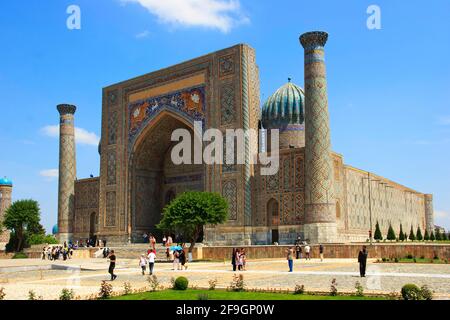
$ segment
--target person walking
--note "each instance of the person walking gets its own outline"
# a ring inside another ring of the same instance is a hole
[[[310,260],[311,259],[310,256],[310,247],[307,243],[304,249],[305,249],[305,256],[306,260]]]
[[[365,245],[364,247],[363,245],[362,250],[359,251],[358,258],[360,272],[360,276],[363,277],[365,277],[366,268],[366,264],[368,255],[368,253]]]
[[[110,263],[108,272],[110,273],[111,277],[111,281],[114,281],[117,277],[118,276],[114,274],[114,270],[116,265],[116,256],[113,249],[112,251],[111,249],[109,256]]]
[[[301,243],[299,242],[297,242],[296,247],[296,259],[301,259],[302,257],[302,250]]]
[[[238,249],[234,248],[233,247],[232,252],[231,262],[233,269],[233,271],[236,271],[236,265],[237,267],[236,258],[236,250]]]
[[[246,256],[245,251],[242,247],[240,257],[242,268],[241,270],[246,271]]]
[[[146,259],[144,254],[142,254],[139,260],[139,266],[140,266],[142,271],[142,275],[145,275],[146,267],[147,263],[147,259]]]
[[[180,258],[179,260],[180,254],[178,250],[175,250],[173,253],[173,269],[171,270],[179,270],[180,266]]]
[[[241,254],[240,249],[236,249],[235,258],[237,265],[238,272],[239,271],[241,271],[242,267],[241,259],[240,256]]]
[[[322,263],[324,256],[324,247],[321,243],[319,246],[319,255]]]
[[[163,246],[167,245],[166,244],[167,239],[165,235],[164,234],[162,241]]]
[[[156,251],[152,249],[148,255],[149,270],[149,274],[152,275],[153,273],[154,266],[156,257]]]
[[[156,250],[156,239],[152,234],[150,237],[150,243],[153,250]]]
[[[187,270],[186,260],[186,256],[185,253],[184,248],[180,251],[179,258],[181,266],[181,270]]]
[[[287,249],[287,258],[289,270],[289,272],[293,272],[293,256],[294,252],[292,247],[291,247]]]

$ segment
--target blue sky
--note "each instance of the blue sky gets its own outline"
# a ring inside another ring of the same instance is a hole
[[[343,154],[346,163],[379,174],[420,191],[434,194],[436,223],[450,229],[450,61],[450,2],[446,0],[421,1],[381,0],[316,1],[206,0],[30,0],[28,1],[3,1],[0,5],[0,147],[0,176],[6,175],[14,181],[13,199],[32,198],[41,203],[43,225],[49,230],[57,218],[57,179],[54,172],[58,165],[58,143],[54,126],[58,124],[57,103],[73,103],[79,107],[76,114],[78,179],[99,174],[99,160],[96,145],[100,132],[102,87],[239,43],[247,43],[256,49],[260,73],[262,102],[291,77],[296,84],[303,86],[303,51],[297,39],[302,32],[325,29],[330,35],[326,48],[333,150]],[[66,25],[68,5],[77,4],[81,10],[81,30],[69,30]],[[368,5],[377,4],[381,10],[381,30],[369,30],[366,25]]]

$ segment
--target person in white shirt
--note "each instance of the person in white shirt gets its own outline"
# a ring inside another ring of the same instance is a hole
[[[304,249],[305,249],[305,256],[306,260],[310,260],[311,259],[310,256],[310,246],[308,245],[306,245]]]
[[[148,255],[149,269],[150,275],[152,275],[153,274],[153,270],[155,262],[156,256],[155,250],[152,249]]]
[[[146,267],[147,263],[147,259],[146,259],[144,254],[142,254],[139,260],[139,266],[141,267],[142,271],[142,275],[145,275]]]

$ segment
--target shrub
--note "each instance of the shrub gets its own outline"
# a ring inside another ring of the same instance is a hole
[[[60,300],[73,300],[74,296],[74,291],[66,288],[62,289],[59,299]]]
[[[28,300],[36,300],[38,299],[35,292],[33,290],[29,290],[28,295]]]
[[[383,239],[382,236],[378,221],[376,223],[376,229],[374,235],[374,239],[377,240],[381,240]]]
[[[230,285],[231,290],[234,291],[238,292],[245,291],[245,285],[244,278],[242,274],[238,275],[234,274],[233,279]]]
[[[396,240],[396,236],[394,231],[390,223],[388,230],[387,237],[388,240]]]
[[[18,252],[14,254],[12,258],[13,259],[27,259],[28,257],[25,253],[21,252]]]
[[[154,292],[155,291],[160,287],[160,284],[158,278],[157,279],[156,275],[151,275],[153,276],[148,276],[147,280],[149,284],[150,288],[150,291]]]
[[[401,292],[401,294],[404,300],[420,300],[421,296],[421,289],[417,286],[414,284],[406,284],[402,287]]]
[[[411,254],[407,254],[406,257],[408,259],[413,259],[413,255]]]
[[[295,287],[294,292],[294,294],[304,294],[305,291],[304,286],[305,285],[301,285],[297,284]]]
[[[382,261],[385,262],[389,260],[385,257],[382,257]]]
[[[125,295],[128,295],[132,293],[132,288],[130,283],[128,282],[124,282],[123,287],[124,287],[124,291]]]
[[[112,285],[106,282],[107,281],[102,281],[99,293],[99,298],[102,299],[107,299],[111,297],[113,289]]]
[[[356,295],[361,297],[364,296],[364,289],[362,285],[361,285],[359,281],[358,281],[355,283]]]
[[[435,254],[433,258],[435,260],[439,260],[439,256]]]
[[[331,284],[330,291],[330,295],[333,296],[337,296],[338,294],[337,285],[338,285],[336,280],[337,279],[333,278]]]
[[[216,287],[218,281],[216,280],[218,279],[212,279],[208,281],[209,286],[209,290],[215,290],[215,286]]]
[[[426,241],[430,240],[430,235],[429,237],[428,231],[429,230],[425,229],[424,240]]]
[[[424,300],[432,300],[433,296],[433,292],[429,289],[427,285],[423,285],[420,290],[421,292],[421,299]]]
[[[421,230],[419,225],[416,233],[416,236],[417,240],[422,241],[420,240],[424,240],[423,239],[422,235]]]
[[[209,298],[208,294],[202,293],[203,294],[198,294],[197,296],[197,300],[205,301],[210,299]]]
[[[432,241],[436,240],[436,238],[433,231],[431,231],[430,238],[431,242]]]
[[[400,241],[404,241],[405,240],[403,231],[402,224],[400,224],[399,239]]]
[[[177,278],[176,278],[173,289],[178,290],[186,290],[188,287],[189,282],[187,278],[182,276],[181,276]]]
[[[396,256],[394,260],[397,264],[399,261],[399,260]]]
[[[7,294],[3,291],[5,290],[2,286],[0,289],[0,300],[4,300],[4,299],[6,295]]]
[[[416,240],[416,237],[413,230],[413,227],[411,226],[409,237],[409,240],[413,241]]]

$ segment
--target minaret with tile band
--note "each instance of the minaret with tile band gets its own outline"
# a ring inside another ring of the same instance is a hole
[[[75,194],[74,190],[76,177],[76,165],[74,125],[74,116],[76,109],[74,105],[62,104],[57,106],[60,116],[60,134],[59,157],[59,178],[58,201],[58,239],[61,243],[65,241],[70,241],[73,233],[74,207]]]
[[[331,155],[331,145],[327,90],[327,85],[324,47],[328,38],[328,33],[317,31],[303,34],[300,38],[300,43],[304,47],[305,107],[305,212],[304,237],[314,243],[332,242],[336,241],[337,234],[333,177],[333,171]]]

